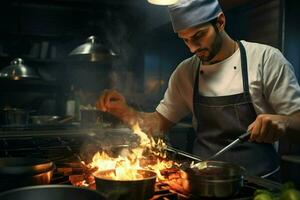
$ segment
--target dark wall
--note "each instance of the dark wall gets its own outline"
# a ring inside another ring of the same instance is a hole
[[[300,17],[299,6],[299,2],[295,0],[283,0],[284,9],[284,39],[283,48],[284,54],[294,67],[296,75],[299,82],[300,74],[300,37],[299,39],[300,31],[300,25],[297,21]],[[283,177],[284,181],[289,181],[291,180],[298,185],[300,189],[300,176],[299,172],[300,168],[300,148],[299,144],[295,143],[292,141],[282,141],[281,151],[284,157],[283,156],[282,164],[284,169],[283,172]]]
[[[137,91],[143,80],[143,62],[143,53],[142,42],[144,27],[144,12],[132,1],[125,3],[122,1],[74,0],[50,1],[38,1],[34,0],[24,1],[13,0],[11,1],[1,1],[0,6],[0,70],[7,66],[13,58],[18,57],[23,58],[26,64],[36,70],[40,75],[43,81],[50,82],[60,87],[60,94],[55,95],[61,97],[63,101],[69,90],[71,85],[74,85],[76,90],[81,90],[98,94],[104,89],[114,87],[120,90],[131,90],[126,87],[134,87]],[[72,61],[68,56],[69,52],[76,47],[84,42],[89,35],[95,35],[103,44],[112,49],[119,54],[118,60],[110,61],[106,61],[94,63]],[[49,94],[49,91],[31,91],[28,89],[26,93],[27,98],[22,99],[16,98],[20,103],[15,103],[14,106],[22,107],[25,103],[21,101],[26,99],[26,104],[45,93]],[[128,73],[132,74],[136,77],[134,81],[137,86],[130,86],[123,83]],[[12,87],[8,81],[4,87],[10,87],[14,89],[16,93],[20,93],[22,87]],[[12,98],[5,93],[1,92],[1,97]],[[31,88],[36,90],[36,86]],[[93,99],[90,103],[95,103]],[[51,90],[53,92],[59,92]]]

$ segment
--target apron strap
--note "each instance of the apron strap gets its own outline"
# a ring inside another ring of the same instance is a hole
[[[242,71],[243,85],[244,95],[246,99],[250,99],[249,85],[248,80],[248,67],[247,62],[246,51],[242,43],[238,40],[235,42],[237,42],[240,50],[241,66]]]

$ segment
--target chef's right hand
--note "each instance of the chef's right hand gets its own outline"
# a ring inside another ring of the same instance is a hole
[[[130,108],[129,108],[123,95],[122,95],[118,92],[115,90],[104,90],[98,99],[96,103],[96,107],[100,110],[106,112],[108,112],[117,117],[121,119],[122,119],[122,116],[128,112]]]

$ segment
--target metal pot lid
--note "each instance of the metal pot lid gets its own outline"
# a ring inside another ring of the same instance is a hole
[[[98,61],[111,60],[116,58],[118,56],[117,55],[113,50],[108,48],[99,42],[98,43],[97,37],[93,36],[90,36],[86,41],[85,43],[72,50],[69,56],[77,60],[84,61],[96,62]]]
[[[6,78],[14,80],[18,80],[26,78],[34,79],[38,79],[40,78],[34,70],[28,66],[24,64],[24,63],[23,59],[19,58],[16,58],[11,61],[10,65],[4,68],[0,71],[0,77],[2,78]]]

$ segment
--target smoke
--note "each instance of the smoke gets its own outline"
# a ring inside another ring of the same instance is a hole
[[[139,29],[136,23],[136,16],[128,16],[127,12],[114,12],[110,10],[106,10],[106,14],[105,37],[107,41],[115,52],[120,56],[112,63],[112,70],[113,70],[111,74],[114,85],[111,87],[118,90],[122,93],[124,93],[128,96],[131,96],[132,94],[140,84],[134,81],[133,73],[132,69],[135,67],[143,67],[141,66],[134,66],[137,55],[138,50],[136,46],[137,44],[136,37],[139,33]]]

